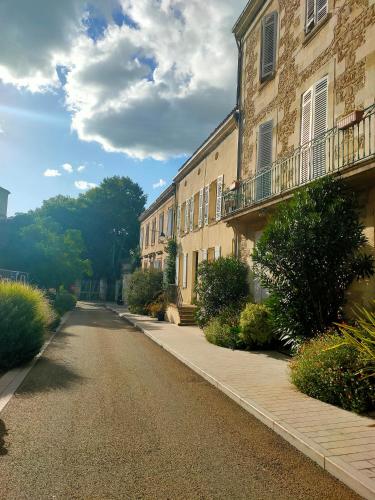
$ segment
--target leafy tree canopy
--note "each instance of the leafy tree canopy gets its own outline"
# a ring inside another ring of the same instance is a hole
[[[301,340],[323,331],[339,318],[345,299],[345,292],[353,280],[367,277],[373,274],[373,258],[364,250],[367,240],[363,232],[363,226],[358,219],[358,207],[356,197],[346,186],[342,180],[328,177],[316,181],[295,194],[291,201],[281,206],[266,228],[253,253],[254,272],[260,278],[261,284],[270,291],[270,305],[276,326],[284,336],[289,336],[290,340],[297,343]]]

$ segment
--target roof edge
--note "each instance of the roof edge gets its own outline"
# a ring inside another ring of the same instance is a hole
[[[138,218],[138,219],[141,223],[174,194],[175,190],[175,184],[173,183],[167,187],[151,205],[143,212],[141,214]]]
[[[249,0],[236,22],[232,29],[232,33],[235,35],[236,39],[242,38],[246,32],[248,28],[259,12],[268,0]]]

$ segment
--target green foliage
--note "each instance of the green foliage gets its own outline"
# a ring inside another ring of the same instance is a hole
[[[76,296],[63,289],[56,294],[56,296],[53,305],[54,308],[60,316],[71,310],[73,310],[76,306],[77,300]]]
[[[134,258],[129,252],[138,245],[139,225],[138,217],[144,209],[146,198],[140,186],[127,177],[105,178],[99,186],[82,194],[76,199],[60,195],[45,201],[40,209],[12,217],[2,224],[2,237],[0,257],[0,267],[29,272],[32,280],[44,288],[57,288],[61,285],[68,287],[77,279],[93,273],[98,278],[105,277],[114,279],[119,276],[123,262]]]
[[[217,317],[212,319],[208,324],[204,326],[203,330],[207,340],[211,343],[222,347],[226,347],[234,349],[238,347],[240,343],[239,336],[239,326],[234,326],[223,321],[221,317]]]
[[[147,314],[147,306],[156,299],[162,290],[163,274],[162,272],[152,269],[146,269],[144,270],[137,270],[130,277],[127,290],[127,300],[130,312],[142,314]]]
[[[310,396],[351,411],[363,412],[375,409],[375,385],[362,375],[361,371],[365,368],[368,362],[358,351],[347,345],[342,345],[333,350],[332,347],[336,346],[342,339],[337,333],[316,338],[304,344],[290,364],[291,370],[291,379],[294,385],[302,392]]]
[[[364,252],[364,246],[367,241],[363,233],[363,227],[358,218],[357,202],[354,194],[349,191],[341,180],[326,177],[312,183],[295,194],[291,201],[282,205],[267,226],[253,253],[254,271],[261,283],[270,293],[269,307],[282,336],[295,344],[326,330],[334,322],[338,320],[345,300],[345,292],[353,280],[371,276],[374,271],[372,257]]]
[[[161,293],[156,299],[155,301],[148,305],[147,309],[151,317],[156,318],[160,319],[158,320],[163,320],[165,315],[166,307],[166,302],[165,297],[163,293]]]
[[[30,286],[19,283],[5,282],[0,282],[0,370],[7,370],[31,359],[39,352],[43,344],[45,331],[48,326],[53,320],[53,313],[45,296],[38,290]]]
[[[198,278],[195,289],[197,297],[197,319],[198,323],[201,327],[208,324],[210,320],[218,316],[222,310],[229,306],[238,307],[238,311],[240,310],[249,293],[248,282],[248,268],[243,262],[233,257],[222,257],[214,261],[203,261],[198,268]]]
[[[240,336],[246,347],[250,348],[266,346],[272,342],[273,336],[270,320],[270,314],[268,308],[263,304],[248,303],[242,312],[240,318],[240,327],[241,331]]]
[[[363,368],[362,373],[369,377],[375,377],[375,311],[371,311],[366,308],[362,308],[358,307],[356,314],[356,321],[354,325],[342,324],[337,325],[342,335],[341,342],[335,347],[339,347],[342,345],[350,346],[356,350],[362,355],[364,360],[367,360],[367,365]]]
[[[176,275],[176,268],[177,246],[177,242],[173,239],[169,239],[166,246],[165,251],[167,255],[165,263],[164,272],[164,289],[168,288],[168,285],[175,283]]]

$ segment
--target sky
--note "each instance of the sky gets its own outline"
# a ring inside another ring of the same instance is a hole
[[[96,0],[89,2],[82,0],[0,0],[0,185],[10,191],[8,216],[41,206],[43,200],[59,194],[75,196],[99,184],[103,178],[115,175],[127,175],[142,186],[150,204],[172,180],[181,165],[235,105],[237,50],[231,29],[245,5],[245,0]]]

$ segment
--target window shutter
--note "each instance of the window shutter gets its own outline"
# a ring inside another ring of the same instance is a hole
[[[169,208],[168,211],[167,230],[167,235],[168,237],[172,237],[173,233],[173,208]]]
[[[188,225],[189,209],[189,205],[188,200],[186,200],[185,205],[185,209],[184,226],[184,233],[187,233],[188,231]]]
[[[217,178],[217,191],[216,210],[216,221],[220,221],[221,220],[222,210],[222,202],[223,182],[223,175],[222,175]]]
[[[186,252],[183,256],[183,288],[186,288],[187,286],[187,269],[188,259],[188,255]]]
[[[161,213],[159,216],[159,238],[161,237],[161,233],[164,232],[164,213]]]
[[[257,200],[263,199],[271,194],[271,178],[272,154],[273,132],[273,119],[260,125],[259,129],[258,144],[257,167],[257,175],[258,173],[256,184],[256,194]]]
[[[180,233],[181,225],[181,207],[182,206],[178,205],[177,210],[177,222],[176,220],[177,227],[177,231],[178,235]]]
[[[176,257],[176,262],[175,279],[175,283],[178,287],[179,283],[179,269],[180,259],[178,254]]]
[[[328,79],[326,77],[315,84],[314,93],[313,125],[313,135],[314,139],[313,148],[313,177],[324,176],[326,164],[326,156],[325,137],[321,136],[327,129],[327,112],[328,90]]]
[[[198,226],[199,228],[202,227],[203,221],[203,206],[204,190],[205,189],[201,188],[199,194],[199,202],[198,221]]]
[[[307,144],[311,141],[312,133],[312,102],[313,88],[311,88],[305,92],[302,97],[301,125],[301,146]],[[308,181],[310,176],[310,146],[308,145],[301,149],[301,181],[304,182]]]
[[[140,234],[140,248],[142,251],[143,245],[144,233],[144,229],[142,227]]]
[[[305,29],[306,33],[310,31],[313,27],[315,22],[315,0],[306,0],[306,20]]]
[[[277,31],[277,22],[278,16],[277,12],[273,12],[270,14],[265,16],[262,21],[262,35],[261,58],[261,79],[262,81],[273,75],[275,69],[276,57]]]
[[[215,246],[215,260],[219,259],[221,255],[221,246]]]
[[[204,224],[207,225],[208,225],[209,221],[209,185],[207,185],[204,189]]]
[[[202,261],[206,261],[207,259],[207,254],[208,256],[207,249],[202,249]]]
[[[317,23],[327,15],[328,9],[327,0],[316,0],[316,21]]]
[[[194,228],[194,195],[193,195],[190,200],[190,231],[192,232]]]

